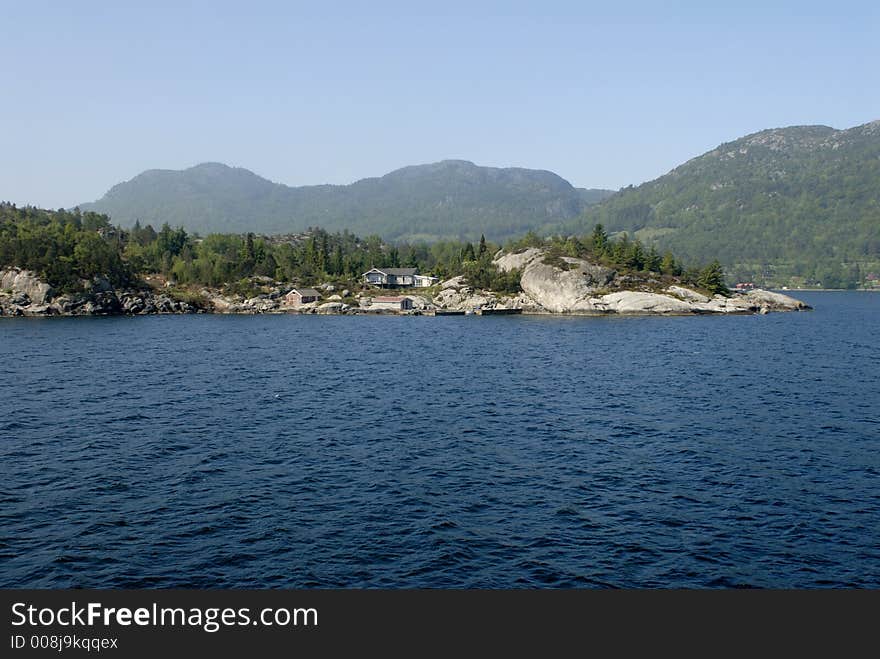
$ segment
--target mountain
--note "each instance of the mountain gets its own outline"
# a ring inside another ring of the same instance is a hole
[[[843,131],[824,126],[802,126],[765,130],[722,145],[679,166],[664,176],[636,187],[625,188],[602,203],[587,210],[583,216],[556,229],[581,234],[601,222],[608,231],[624,231],[662,249],[669,249],[689,263],[705,263],[716,258],[743,277],[759,273],[778,273],[783,284],[787,277],[838,280],[840,274],[828,270],[880,266],[880,120]]]
[[[288,233],[316,225],[331,231],[347,229],[360,235],[377,234],[389,240],[430,240],[446,238],[478,239],[481,233],[496,241],[516,236],[534,228],[575,219],[590,205],[610,195],[611,191],[578,189],[551,171],[482,167],[463,160],[448,160],[437,163],[405,167],[378,178],[367,178],[348,185],[326,185],[290,187],[263,179],[249,170],[209,162],[182,171],[150,170],[112,188],[103,198],[93,203],[81,204],[80,208],[109,214],[115,223],[128,227],[138,220],[158,226],[165,222],[201,233],[224,232]]]

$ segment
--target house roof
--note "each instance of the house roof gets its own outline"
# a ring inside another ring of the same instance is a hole
[[[372,302],[397,303],[401,302],[409,298],[403,296],[380,296],[372,298]]]
[[[305,297],[307,296],[311,296],[320,297],[320,294],[317,290],[309,288],[294,288],[287,294],[296,292]]]
[[[403,276],[411,276],[416,274],[418,268],[372,268],[372,269],[363,274],[367,274],[370,272],[379,272],[386,275]]]

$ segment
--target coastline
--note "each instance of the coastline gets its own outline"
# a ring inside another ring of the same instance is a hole
[[[327,310],[286,308],[221,310],[196,308],[132,312],[123,310],[111,311],[48,311],[44,309],[32,311],[25,308],[16,313],[8,313],[0,307],[0,320],[12,318],[73,318],[116,317],[178,316],[199,315],[226,316],[366,316],[423,317],[519,315],[523,316],[600,318],[611,317],[673,317],[762,315],[773,312],[812,310],[808,305],[798,308],[785,309],[749,308],[725,310],[703,310],[681,311],[671,310],[591,311],[579,310],[559,312],[533,309],[493,309],[466,311],[439,309],[416,309],[404,311],[383,310],[372,310],[355,307]]]
[[[265,278],[252,283],[250,297],[214,288],[181,288],[163,279],[150,284],[149,279],[136,287],[114,288],[106,278],[85,279],[79,292],[57,291],[33,272],[16,268],[0,272],[0,317],[61,317],[213,314],[224,315],[292,314],[301,315],[557,315],[593,317],[636,316],[745,315],[810,310],[810,305],[782,293],[760,289],[724,295],[655,279],[617,279],[617,272],[608,269],[597,284],[593,271],[602,269],[577,259],[570,259],[566,269],[540,261],[541,251],[528,253],[509,255],[508,259],[528,260],[518,293],[505,293],[471,287],[463,276],[454,277],[434,287],[396,289],[388,296],[388,290],[363,284],[346,288],[326,282],[311,290],[306,302],[294,285]],[[498,262],[508,268],[512,267],[501,258]]]

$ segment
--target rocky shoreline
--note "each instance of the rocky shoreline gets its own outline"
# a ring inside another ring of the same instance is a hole
[[[401,312],[371,309],[372,297],[381,293],[369,290],[337,292],[331,283],[319,286],[328,297],[324,300],[298,306],[287,306],[284,296],[290,287],[266,278],[261,281],[263,293],[250,297],[223,295],[220,291],[204,288],[184,299],[161,286],[115,289],[103,278],[82,282],[82,291],[74,294],[58,292],[34,273],[16,268],[0,270],[0,316],[97,316],[214,313],[219,314],[363,314],[392,313],[414,315],[453,312],[589,315],[659,315],[748,314],[809,310],[809,306],[794,298],[774,292],[757,289],[744,294],[709,296],[690,288],[653,279],[621,276],[614,270],[579,259],[562,257],[561,261],[549,261],[542,250],[533,248],[514,254],[499,253],[495,259],[496,266],[503,270],[517,269],[521,272],[521,292],[513,295],[472,289],[462,276],[449,279],[425,294],[407,294],[412,308]]]

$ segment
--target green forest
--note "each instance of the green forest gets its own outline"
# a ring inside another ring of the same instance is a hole
[[[546,223],[575,219],[586,207],[609,196],[612,191],[579,189],[552,172],[514,168],[482,167],[466,161],[449,160],[430,164],[405,167],[380,177],[364,179],[349,185],[324,185],[293,187],[273,183],[243,168],[234,168],[218,163],[204,163],[182,171],[149,170],[112,188],[101,200],[80,205],[82,209],[109,214],[115,223],[130,228],[136,220],[159,227],[164,222],[203,234],[251,231],[268,235],[304,231],[309,226],[320,226],[332,232],[347,229],[362,235],[379,235],[390,241],[478,240],[482,233],[497,241],[515,238]]]
[[[318,227],[297,235],[273,236],[211,234],[204,237],[164,224],[157,230],[149,225],[123,229],[111,224],[108,216],[91,212],[37,209],[0,202],[0,265],[35,270],[57,289],[67,292],[82,290],[82,281],[104,276],[116,287],[142,286],[144,275],[160,274],[182,287],[210,287],[245,296],[254,291],[253,278],[263,277],[282,282],[310,285],[326,282],[353,283],[370,267],[413,267],[441,278],[464,274],[472,286],[502,292],[519,291],[519,272],[498,272],[491,260],[500,247],[481,237],[480,242],[442,241],[431,243],[386,243],[377,236],[359,237],[347,231],[331,233]],[[547,250],[546,261],[566,268],[563,256],[582,257],[614,267],[623,272],[651,272],[675,277],[714,292],[725,292],[724,274],[717,261],[701,268],[686,268],[668,251],[662,254],[625,235],[613,240],[600,225],[588,236],[545,239],[532,232],[503,246],[510,252],[537,245]]]
[[[735,281],[751,281],[764,286],[820,286],[826,288],[859,288],[880,273],[880,126],[871,124],[843,131],[817,126],[765,131],[731,142],[686,163],[655,180],[636,187],[629,186],[601,204],[588,208],[580,219],[557,228],[563,232],[577,232],[601,222],[611,232],[627,232],[662,249],[671,249],[689,261],[719,258]]]

